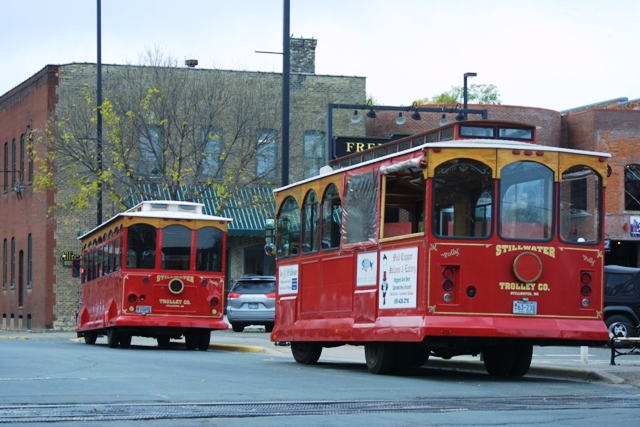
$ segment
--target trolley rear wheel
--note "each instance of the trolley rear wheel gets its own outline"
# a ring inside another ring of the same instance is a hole
[[[368,370],[374,374],[381,374],[383,375],[392,373],[392,371],[398,363],[398,353],[396,343],[384,342],[365,343],[365,358]],[[399,371],[405,366],[398,366]]]
[[[531,363],[533,346],[528,342],[519,342],[511,340],[505,340],[494,346],[484,349],[482,353],[486,370],[490,375],[497,376],[524,376],[528,371]]]
[[[131,344],[132,339],[132,335],[130,334],[124,333],[120,333],[119,344],[121,348],[129,348]]]
[[[316,343],[310,342],[291,342],[291,349],[294,359],[299,363],[309,365],[316,364],[321,354],[322,350],[322,346]]]
[[[198,350],[203,351],[207,351],[209,347],[210,343],[211,330],[201,330],[199,332],[198,330],[197,341],[197,346]]]
[[[95,332],[85,332],[84,335],[84,342],[91,345],[95,344],[97,339],[97,333]]]
[[[185,335],[185,344],[187,349],[190,350],[195,350],[198,346],[198,338],[197,331],[193,330],[188,330],[190,331],[185,332],[184,337]]]
[[[107,343],[109,348],[114,348],[118,347],[119,342],[120,338],[120,334],[116,327],[112,327],[107,329]]]

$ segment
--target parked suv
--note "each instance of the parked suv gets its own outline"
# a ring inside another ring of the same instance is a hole
[[[263,325],[266,332],[271,332],[274,326],[275,310],[275,276],[244,275],[238,280],[231,289],[227,297],[227,319],[235,332],[242,332],[246,326],[255,325]]]
[[[605,283],[604,300],[604,314],[605,322],[611,333],[618,336],[629,337],[637,337],[637,331],[634,327],[640,325],[640,268],[636,268],[613,265],[608,265],[604,267],[604,279]]]

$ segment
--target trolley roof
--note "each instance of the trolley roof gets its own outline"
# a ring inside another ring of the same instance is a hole
[[[231,218],[209,215],[203,213],[204,204],[193,202],[165,200],[154,200],[152,201],[144,201],[129,209],[116,215],[94,228],[82,234],[78,239],[81,239],[97,230],[107,226],[119,218],[124,216],[129,217],[154,218],[180,219],[189,220],[201,220],[227,222],[232,222]]]

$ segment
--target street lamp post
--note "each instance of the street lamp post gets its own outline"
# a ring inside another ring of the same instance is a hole
[[[96,149],[97,183],[97,204],[96,208],[97,214],[97,225],[102,224],[102,181],[101,183],[103,165],[102,158],[103,154],[102,137],[102,115],[101,108],[103,100],[102,99],[102,75],[101,52],[101,0],[97,0],[97,84],[97,126]]]
[[[466,110],[468,106],[468,96],[467,81],[468,77],[473,77],[477,76],[477,73],[473,72],[468,72],[464,74],[463,99],[463,108]],[[464,116],[464,120],[467,120],[467,114],[465,111]]]

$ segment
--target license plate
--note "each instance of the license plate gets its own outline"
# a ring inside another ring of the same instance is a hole
[[[136,312],[140,314],[150,314],[152,311],[152,307],[150,306],[137,306],[136,308]]]
[[[248,305],[249,309],[258,309],[258,303],[249,303]]]
[[[533,315],[537,314],[537,302],[533,301],[513,301],[513,314]]]

